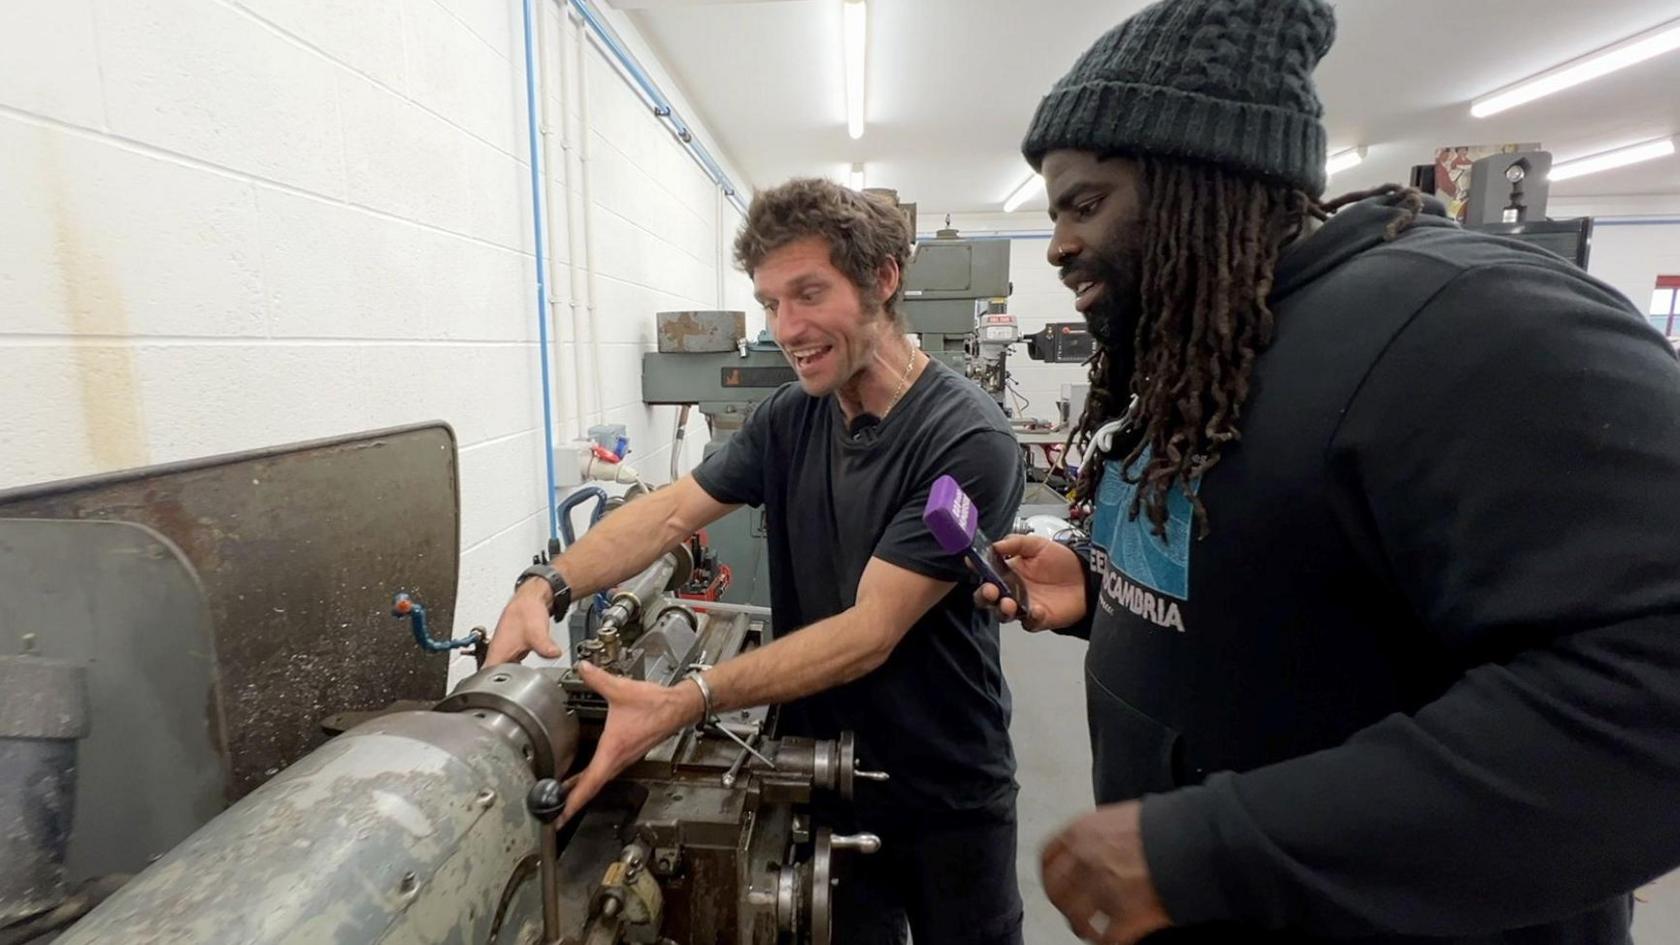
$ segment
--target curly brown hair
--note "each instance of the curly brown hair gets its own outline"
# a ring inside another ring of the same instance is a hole
[[[1192,483],[1218,463],[1223,445],[1240,438],[1239,420],[1250,393],[1254,362],[1273,340],[1274,316],[1268,302],[1281,249],[1303,231],[1309,218],[1323,220],[1342,207],[1375,195],[1389,196],[1398,211],[1384,233],[1390,241],[1411,225],[1424,205],[1421,192],[1391,183],[1324,202],[1288,185],[1257,179],[1213,164],[1153,158],[1142,159],[1145,201],[1139,319],[1133,344],[1134,364],[1120,364],[1100,345],[1090,362],[1090,389],[1084,414],[1071,428],[1067,446],[1086,455],[1072,499],[1082,505],[1092,502],[1104,459],[1119,458],[1128,480],[1139,483],[1128,515],[1147,514],[1154,534],[1166,539],[1167,498],[1178,487],[1191,502],[1199,535],[1207,534],[1207,513]],[[1138,401],[1131,430],[1115,441],[1106,456],[1090,455],[1090,444],[1101,425],[1124,414],[1133,397]],[[1147,454],[1140,470],[1132,468]]]
[[[901,275],[909,266],[911,237],[908,222],[900,211],[883,200],[820,178],[799,178],[755,194],[734,244],[735,265],[750,277],[771,253],[799,240],[817,236],[829,243],[831,263],[857,286],[867,305],[879,304],[892,318],[897,318],[896,304],[903,296],[903,279],[890,299],[874,299],[880,269],[889,258],[897,261]]]

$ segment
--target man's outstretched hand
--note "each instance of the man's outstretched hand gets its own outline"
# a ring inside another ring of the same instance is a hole
[[[532,651],[551,659],[560,657],[563,651],[550,635],[549,589],[544,581],[533,579],[520,584],[513,597],[505,608],[490,639],[485,664],[489,666],[521,660]]]
[[[697,685],[686,679],[671,687],[615,676],[589,662],[579,662],[576,669],[583,682],[608,702],[608,711],[604,729],[589,767],[567,781],[570,788],[561,822],[569,821],[610,781],[672,734],[701,720],[704,704]]]

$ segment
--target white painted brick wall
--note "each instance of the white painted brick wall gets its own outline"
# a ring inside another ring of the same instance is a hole
[[[4,238],[0,240],[0,310],[4,332],[121,336],[130,334],[265,337],[268,332],[264,306],[256,194],[251,181],[139,151],[96,133],[73,130],[31,118],[0,115],[0,206],[5,208]]]
[[[341,196],[344,190],[344,151],[337,111],[336,77],[344,68],[282,35],[248,12],[209,0],[96,0],[99,68],[110,130],[119,135],[230,169],[320,193]]]
[[[56,0],[50,3],[24,3],[7,6],[5,29],[0,30],[0,103],[87,127],[99,127],[105,119],[95,37],[93,0]]]
[[[524,109],[523,46],[519,48],[519,68],[515,71],[507,50],[493,47],[450,11],[435,3],[411,3],[404,18],[404,44],[410,69],[409,91],[414,100],[429,103],[438,113],[506,153],[524,158],[527,147],[523,116]]]
[[[1046,262],[1047,239],[1019,239],[1012,241],[1010,268],[1013,289],[1008,310],[1015,315],[1023,335],[1038,331],[1051,322],[1082,321],[1082,317],[1073,307],[1073,296],[1060,282],[1056,270]],[[1028,359],[1025,344],[1013,348],[1009,362],[1009,370],[1019,392],[1028,402],[1026,409],[1020,412],[1018,400],[1008,400],[1020,415],[1053,420],[1058,416],[1056,406],[1062,385],[1086,382],[1087,368],[1078,364],[1048,364]]]
[[[344,66],[367,75],[400,92],[407,91],[403,19],[407,3],[402,0],[359,0],[355,3],[344,3],[339,0],[235,0],[238,4],[277,29],[288,33]]]
[[[441,0],[440,6],[447,10],[493,50],[504,58],[517,61],[519,65],[516,77],[522,84],[523,25],[521,4],[498,0]],[[519,105],[523,109],[523,98]]]
[[[5,404],[0,488],[431,419],[449,421],[460,442],[462,553],[456,632],[496,618],[512,577],[547,538],[521,15],[519,0],[202,0],[65,0],[24,6],[0,34],[0,203],[8,218],[0,258],[0,402]],[[599,346],[574,323],[569,261],[567,188],[580,210],[577,153],[549,168],[557,407],[571,403],[573,357],[583,362],[585,426],[604,420],[630,428],[634,463],[651,482],[666,480],[676,410],[640,404],[640,366],[658,310],[718,306],[718,259],[740,221],[732,207],[720,226],[715,189],[593,44],[586,43]],[[541,0],[553,132],[581,114],[577,97],[571,29],[554,0]],[[731,270],[724,281],[728,302],[751,311],[750,284]],[[669,82],[627,20],[607,14],[664,84]],[[698,414],[691,420],[684,467],[697,461],[706,434]],[[571,410],[555,416],[562,442],[581,433]]]

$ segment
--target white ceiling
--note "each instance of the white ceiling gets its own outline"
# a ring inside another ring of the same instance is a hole
[[[840,0],[608,0],[629,14],[682,86],[706,125],[753,185],[764,186],[795,175],[843,176],[852,162],[865,162],[869,185],[895,187],[924,212],[995,211],[1027,172],[1017,146],[1038,99],[1097,36],[1145,4],[1140,0],[870,0],[867,130],[856,142],[846,133],[840,40]],[[1370,149],[1365,163],[1332,179],[1332,193],[1407,178],[1410,165],[1431,161],[1436,146],[1538,141],[1561,160],[1680,132],[1680,51],[1487,119],[1469,117],[1469,100],[1675,17],[1680,7],[1668,0],[1339,0],[1339,40],[1317,72],[1334,151],[1361,144]],[[1680,194],[1679,156],[1556,184],[1554,196]]]

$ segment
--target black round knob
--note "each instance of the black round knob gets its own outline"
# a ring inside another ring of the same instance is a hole
[[[532,815],[545,824],[553,822],[563,811],[568,791],[560,782],[551,778],[545,778],[537,781],[530,790],[526,799],[527,809]]]

